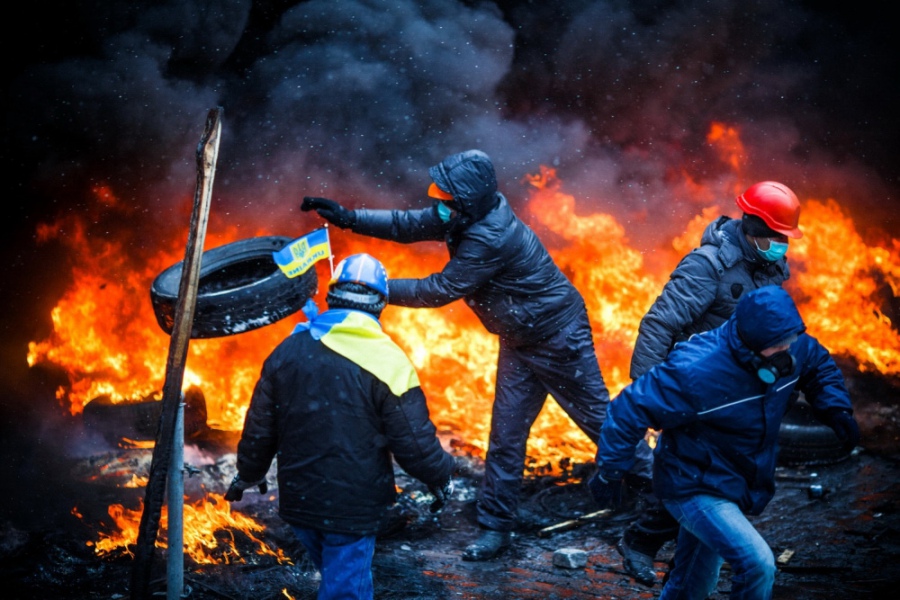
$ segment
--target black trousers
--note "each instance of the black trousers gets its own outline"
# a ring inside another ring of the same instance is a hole
[[[585,312],[549,338],[532,346],[512,347],[501,341],[485,473],[477,504],[477,521],[484,528],[506,531],[514,529],[525,463],[526,447],[531,427],[544,405],[549,393],[575,423],[591,440],[597,440],[606,415],[610,397],[600,371],[593,344],[590,323]]]

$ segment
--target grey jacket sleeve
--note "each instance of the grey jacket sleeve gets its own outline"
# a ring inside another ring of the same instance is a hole
[[[712,264],[705,258],[694,252],[685,256],[673,272],[661,293],[641,321],[630,367],[630,377],[634,380],[665,359],[681,332],[704,313],[714,301],[718,285],[718,276]]]
[[[456,255],[448,261],[441,271],[420,279],[392,279],[389,300],[391,304],[417,308],[443,306],[471,294],[491,280],[497,272],[503,268],[504,260],[502,255],[494,253],[490,247],[473,240],[464,240],[460,245]]]

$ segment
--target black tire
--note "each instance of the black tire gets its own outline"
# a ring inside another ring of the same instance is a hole
[[[831,428],[816,420],[808,403],[802,399],[797,401],[784,417],[779,432],[779,447],[778,462],[784,466],[819,465],[835,464],[848,458],[852,451],[847,450]]]
[[[228,336],[264,327],[298,311],[317,289],[317,281],[315,269],[293,278],[286,277],[274,261],[272,253],[283,248],[292,238],[277,236],[266,236],[242,240],[208,250],[202,256],[197,300],[191,338],[211,338]],[[151,299],[157,321],[164,331],[171,335],[174,325],[174,314],[183,266],[183,260],[158,274],[151,287]]]
[[[138,440],[152,440],[156,437],[162,408],[161,393],[156,392],[138,401],[114,403],[108,395],[96,397],[85,405],[82,416],[85,427],[89,430],[100,434],[112,443],[118,443],[123,438]],[[206,401],[203,393],[198,386],[191,386],[184,392],[184,432],[186,439],[201,436],[208,430]]]

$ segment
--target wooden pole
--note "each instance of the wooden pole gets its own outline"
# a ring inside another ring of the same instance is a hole
[[[132,600],[147,600],[150,596],[149,584],[152,572],[152,563],[159,526],[175,432],[178,407],[182,400],[183,379],[198,290],[200,266],[209,213],[210,201],[221,130],[221,106],[208,112],[205,130],[197,149],[197,184],[178,296],[174,316],[174,325],[170,340],[161,410],[135,552],[135,560],[132,572],[130,590]]]

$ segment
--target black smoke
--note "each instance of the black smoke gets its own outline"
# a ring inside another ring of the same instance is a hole
[[[155,232],[186,226],[196,176],[195,153],[208,110],[223,107],[223,125],[210,227],[285,235],[304,233],[313,218],[297,211],[302,195],[332,196],[354,206],[422,206],[428,167],[450,153],[478,147],[495,159],[503,190],[516,206],[526,195],[521,178],[545,165],[556,167],[582,212],[607,211],[623,221],[630,237],[649,249],[676,233],[703,205],[692,199],[686,179],[719,191],[721,209],[732,209],[733,185],[765,179],[783,180],[803,198],[837,198],[859,221],[898,236],[898,55],[891,24],[873,1],[832,4],[807,1],[647,1],[291,0],[34,1],[7,14],[6,163],[8,233],[3,236],[4,392],[4,429],[30,435],[46,425],[44,410],[35,415],[26,405],[54,405],[55,374],[26,369],[27,341],[45,338],[50,326],[47,316],[67,283],[65,244],[39,243],[38,224],[82,216],[93,239],[130,235],[136,256],[157,251]],[[747,150],[746,163],[737,176],[705,139],[713,120],[738,127]],[[97,203],[95,188],[108,185],[118,202]],[[15,451],[22,439],[5,437],[4,454]]]

